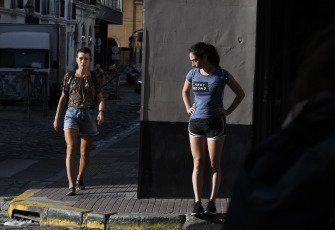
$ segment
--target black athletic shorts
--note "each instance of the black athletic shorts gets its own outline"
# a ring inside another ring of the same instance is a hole
[[[199,119],[200,118],[190,120],[189,123],[188,131],[190,136],[197,137],[205,137],[209,140],[216,140],[221,138],[222,137],[226,136],[226,121],[225,116],[220,116],[222,117]]]

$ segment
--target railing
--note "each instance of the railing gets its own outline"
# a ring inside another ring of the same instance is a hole
[[[85,4],[94,5],[96,6],[101,5],[115,10],[122,11],[122,8],[123,0],[76,0],[75,3],[79,3],[80,2]]]
[[[48,91],[49,87],[48,78],[48,72],[36,72],[30,71],[14,72],[0,71],[0,100],[5,102],[16,101],[24,101],[24,108],[28,113],[30,119],[30,112],[32,103],[39,104],[43,106],[43,110],[45,115],[47,114],[48,106]]]
[[[119,87],[120,81],[120,77],[118,73],[116,72],[102,72],[104,73],[99,73],[100,78],[101,77],[103,85],[104,96],[106,96],[107,93],[108,95],[108,99],[119,99],[120,97]]]

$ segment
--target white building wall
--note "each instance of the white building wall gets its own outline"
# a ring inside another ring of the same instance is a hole
[[[65,70],[68,71],[73,70],[75,66],[76,49],[83,46],[86,46],[90,48],[92,52],[92,58],[94,58],[94,49],[95,33],[94,29],[95,21],[99,9],[97,6],[85,4],[78,1],[70,0],[65,0],[64,17],[59,17],[59,7],[60,1],[50,0],[48,1],[49,7],[49,14],[42,14],[42,1],[40,1],[41,7],[40,12],[35,12],[33,17],[38,17],[40,20],[40,24],[60,24],[66,26],[66,36],[64,39],[67,48],[66,52],[68,52],[65,56],[67,57]],[[17,0],[4,0],[4,7],[0,7],[0,23],[25,24],[25,13],[24,9],[16,8],[12,8],[12,2]],[[71,8],[74,1],[76,4],[76,19],[71,19]],[[73,32],[74,32],[77,25],[78,29],[78,36],[76,40],[74,40]],[[82,33],[82,24],[85,28],[85,34]],[[23,6],[29,1],[27,0],[23,0]],[[92,63],[90,68],[94,69],[93,63]],[[83,34],[85,38],[82,39]]]

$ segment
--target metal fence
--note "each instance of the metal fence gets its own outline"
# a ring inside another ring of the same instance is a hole
[[[30,71],[14,72],[0,71],[0,98],[1,102],[8,102],[23,101],[24,110],[28,112],[30,119],[30,111],[32,103],[36,104],[41,105],[45,114],[47,114],[48,106],[48,91],[49,87],[48,78],[48,72],[38,72]]]
[[[103,82],[103,86],[104,96],[108,95],[108,99],[119,99],[120,97],[120,89],[119,91],[120,78],[119,74],[116,72],[102,72],[104,73],[99,73],[99,76],[101,76]]]

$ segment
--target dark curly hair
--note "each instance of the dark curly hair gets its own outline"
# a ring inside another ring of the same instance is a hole
[[[91,56],[91,52],[90,48],[86,47],[80,47],[82,48],[78,48],[77,51],[77,56],[79,52],[86,54],[89,54],[90,58],[91,59],[92,59]]]

